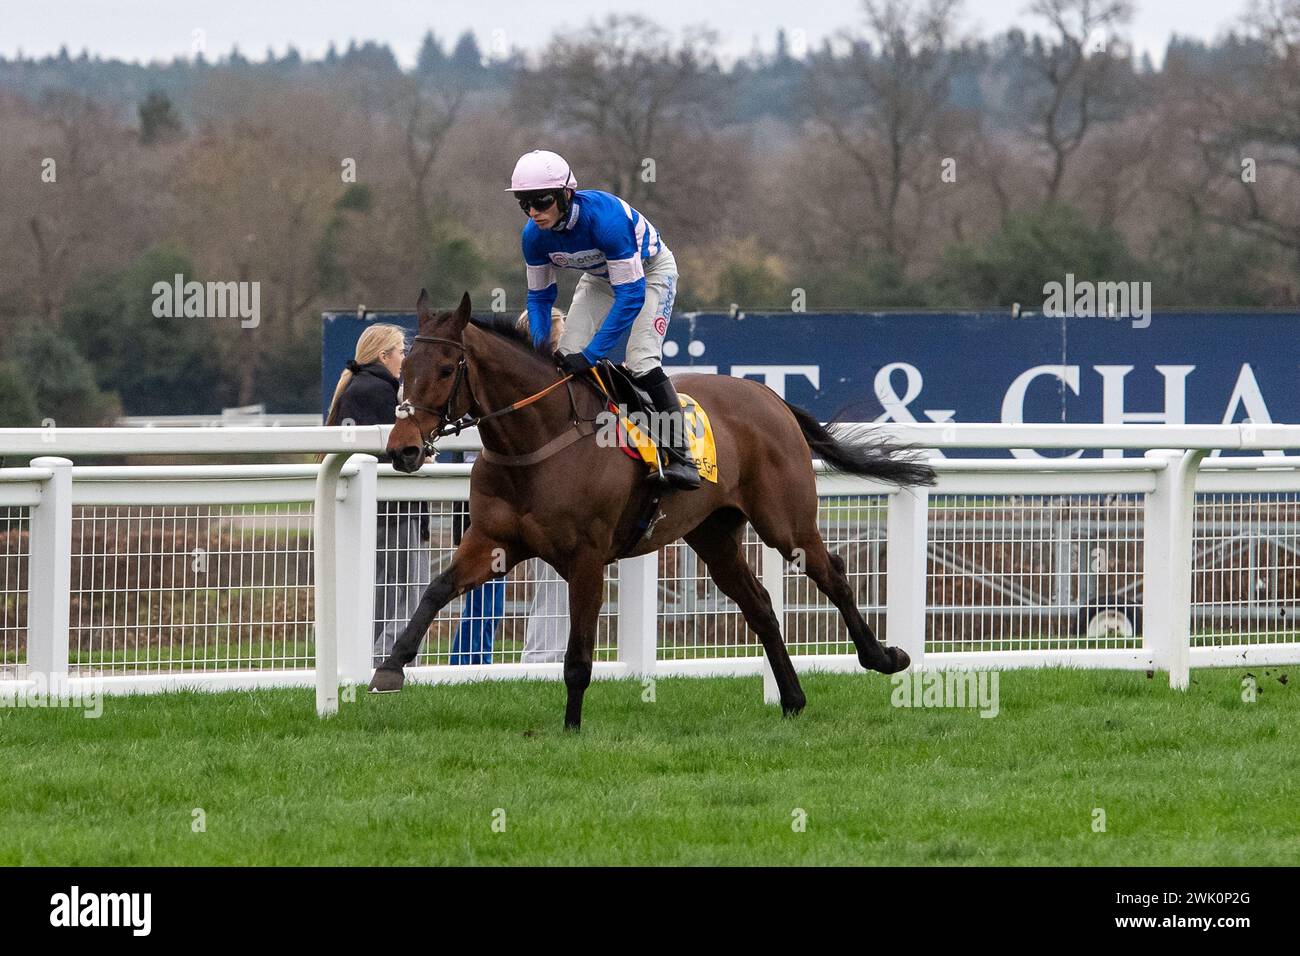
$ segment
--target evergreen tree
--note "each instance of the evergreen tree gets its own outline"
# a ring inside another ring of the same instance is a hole
[[[145,145],[150,145],[179,135],[182,129],[182,123],[170,99],[163,92],[151,91],[139,106],[138,111],[140,123],[140,142]]]

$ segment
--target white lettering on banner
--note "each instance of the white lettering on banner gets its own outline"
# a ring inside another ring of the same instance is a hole
[[[1272,424],[1272,419],[1250,363],[1244,363],[1241,367],[1231,396],[1221,421],[1222,424],[1233,424],[1239,405],[1246,411],[1245,421],[1256,424]],[[1285,452],[1279,448],[1263,451],[1263,456],[1274,457],[1285,457]],[[1211,453],[1211,457],[1220,457],[1222,449],[1216,449]]]
[[[919,369],[909,363],[895,362],[884,366],[877,372],[874,382],[875,395],[883,410],[882,414],[876,418],[874,422],[915,422],[916,420],[907,406],[919,396],[923,387],[923,378]],[[892,379],[895,371],[902,371],[905,379],[904,395],[900,398],[893,385]]]
[[[885,422],[917,422],[908,405],[920,396],[923,386],[923,377],[919,369],[906,362],[895,362],[884,366],[877,372],[874,382],[875,395],[884,410],[874,421],[878,423]],[[933,423],[952,422],[956,409],[923,409],[922,413]],[[893,385],[893,376],[896,371],[902,371],[905,379],[904,395],[900,398]],[[931,456],[945,457],[940,449],[926,449]]]
[[[1026,370],[1014,379],[1004,395],[1001,411],[1001,422],[1011,424],[1024,423],[1024,402],[1029,385],[1037,378],[1045,376],[1054,377],[1077,396],[1080,390],[1079,365],[1039,365]],[[1017,458],[1034,459],[1046,457],[1031,449],[1025,448],[1012,448],[1010,453]],[[1082,456],[1084,450],[1080,449],[1068,455],[1056,457],[1077,458]]]
[[[1126,375],[1134,368],[1130,365],[1120,366],[1097,365],[1092,367],[1103,377],[1103,409],[1102,420],[1104,424],[1120,424],[1132,422],[1179,424],[1185,424],[1185,402],[1186,380],[1189,373],[1195,369],[1195,365],[1156,365],[1154,369],[1164,377],[1164,410],[1152,412],[1131,412],[1126,410],[1124,395]],[[1123,449],[1103,449],[1103,458],[1123,458]]]
[[[785,400],[785,381],[787,376],[794,375],[806,377],[815,389],[820,389],[820,365],[733,365],[729,374],[733,377],[744,378],[750,375],[762,375],[764,383],[780,397]]]
[[[1136,367],[1131,365],[1094,365],[1102,381],[1102,424],[1146,423],[1186,424],[1186,381],[1196,365],[1156,365],[1152,368],[1164,379],[1164,406],[1161,410],[1141,411],[1127,409],[1125,392],[1128,374]],[[879,368],[874,379],[874,392],[883,410],[873,422],[915,423],[919,421],[909,406],[921,396],[925,381],[920,369],[907,362],[893,362]],[[1062,393],[1068,388],[1076,397],[1081,394],[1080,365],[1036,365],[1018,374],[1008,387],[1001,402],[1001,423],[1024,424],[1024,408],[1029,388],[1039,377],[1055,378]],[[728,374],[735,377],[761,376],[765,384],[784,399],[786,395],[786,378],[800,375],[820,389],[820,365],[737,365],[722,373],[725,366],[709,365],[663,366],[667,374]],[[1241,366],[1220,423],[1231,425],[1242,411],[1244,421],[1257,424],[1271,424],[1273,420],[1251,364]],[[1078,458],[1084,454],[1082,448],[1067,455],[1043,455],[1030,448],[1012,448],[1010,454],[1021,459]],[[938,423],[954,421],[955,409],[921,409],[926,420]],[[1103,449],[1104,458],[1123,457],[1123,449]],[[904,377],[901,397],[893,382],[896,372]],[[1262,451],[1267,457],[1286,456],[1282,449]],[[932,455],[943,456],[939,449],[927,449]],[[1211,453],[1216,457],[1222,454],[1220,449]]]

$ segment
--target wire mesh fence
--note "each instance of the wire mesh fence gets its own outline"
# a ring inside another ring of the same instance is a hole
[[[111,506],[75,508],[73,516],[69,645],[69,670],[73,675],[159,673],[186,671],[276,669],[314,666],[312,510],[304,503],[261,505]]]
[[[841,558],[859,610],[875,634],[883,640],[888,640],[885,612],[886,592],[886,531],[888,502],[886,494],[823,497],[819,503],[819,530],[828,550]],[[804,655],[856,653],[839,610],[798,567],[787,567],[784,574],[785,617],[783,633],[791,653]]]
[[[0,506],[0,679],[19,676],[21,667],[26,664],[26,634],[28,577],[29,514],[25,507]]]
[[[1133,648],[1140,647],[1143,552],[1143,499],[1141,495],[961,495],[933,495],[929,515],[927,646],[929,652]]]
[[[1197,495],[1193,534],[1192,647],[1204,647],[1297,642],[1300,621],[1300,496],[1294,493],[1217,493]]]
[[[761,645],[756,635],[748,627],[738,606],[717,587],[704,564],[684,542],[677,541],[660,550],[658,558],[659,574],[659,596],[658,629],[659,657],[663,660],[683,660],[756,656],[761,654]],[[751,528],[747,527],[742,545],[747,563],[755,574],[761,574],[761,543]]]

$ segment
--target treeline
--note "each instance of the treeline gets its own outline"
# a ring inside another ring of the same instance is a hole
[[[402,70],[387,47],[365,41],[311,62],[292,51],[251,62],[240,53],[144,66],[70,55],[0,62],[0,424],[91,423],[117,414],[191,413],[263,401],[274,411],[315,410],[319,393],[319,314],[324,308],[410,308],[421,285],[448,304],[468,288],[480,308],[522,309],[524,285],[517,242],[522,217],[503,189],[517,154],[540,145],[565,153],[583,185],[617,191],[659,226],[683,270],[677,308],[762,308],[1002,307],[1041,304],[1043,284],[1071,274],[1096,280],[1150,281],[1157,306],[1294,306],[1300,298],[1300,0],[1260,6],[1218,45],[1172,40],[1160,71],[1133,56],[1122,40],[1128,3],[1036,0],[1036,32],[1011,31],[988,42],[961,38],[956,0],[877,0],[839,37],[808,51],[783,34],[774,53],[722,68],[707,29],[671,34],[641,17],[615,17],[551,40],[538,56],[481,49],[471,33],[450,44],[427,35],[415,69]],[[151,288],[179,274],[190,280],[259,282],[261,320],[155,318]]]

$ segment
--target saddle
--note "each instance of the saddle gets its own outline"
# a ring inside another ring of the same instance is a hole
[[[601,359],[593,369],[607,396],[617,405],[621,404],[630,412],[638,412],[647,413],[653,411],[655,407],[648,393],[637,385],[630,374],[624,366],[615,364],[608,359]]]
[[[628,416],[639,413],[646,414],[654,410],[654,405],[647,392],[636,385],[627,369],[606,359],[602,359],[582,378],[604,398],[607,411],[617,415],[621,406]],[[618,444],[622,451],[634,460],[643,461],[652,472],[658,472],[662,477],[662,464],[659,451],[649,437],[635,427],[630,418],[620,415],[618,419]]]
[[[643,460],[651,472],[662,473],[664,451],[657,447],[651,436],[639,429],[632,419],[638,416],[644,423],[657,409],[648,393],[637,385],[627,369],[603,358],[590,371],[588,382],[600,392],[610,412],[617,413],[620,405],[626,414],[620,416],[619,443],[623,451],[634,459]],[[694,460],[702,478],[717,483],[716,446],[708,416],[692,396],[678,392],[687,428],[688,452]]]

